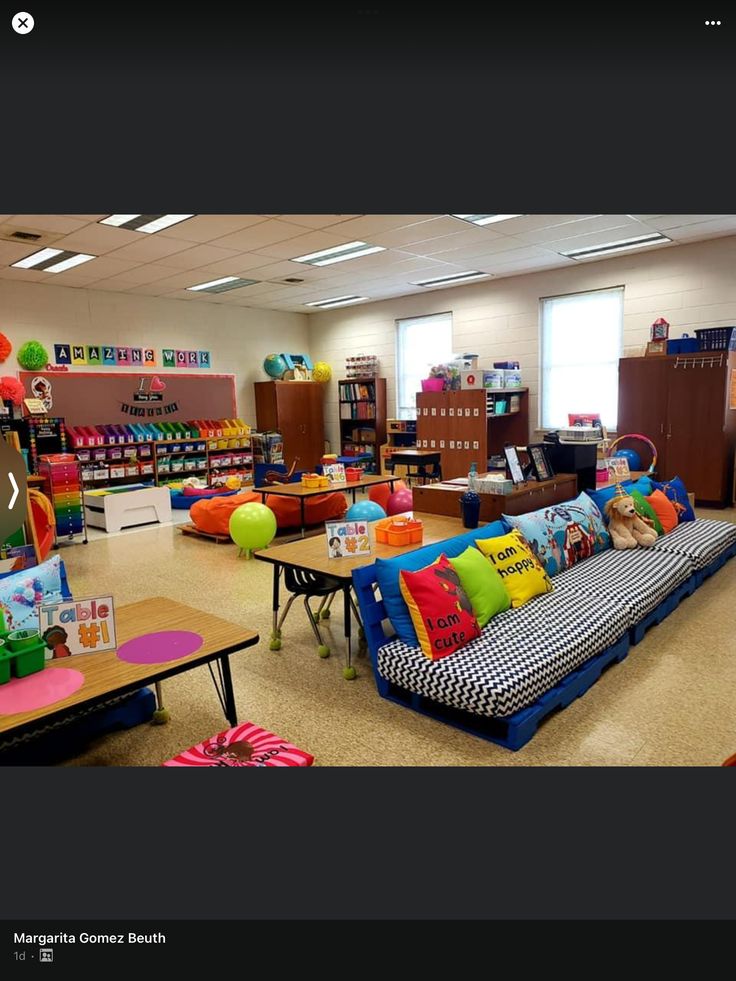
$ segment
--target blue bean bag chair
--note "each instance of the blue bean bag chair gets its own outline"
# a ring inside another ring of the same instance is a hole
[[[202,490],[199,494],[184,494],[183,491],[170,488],[171,500],[171,508],[189,510],[194,503],[203,500],[208,500],[215,498],[230,496],[240,493],[242,491],[210,488]]]

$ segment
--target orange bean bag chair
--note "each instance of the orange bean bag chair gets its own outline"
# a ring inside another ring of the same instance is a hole
[[[206,534],[229,536],[229,526],[230,516],[237,507],[252,502],[261,502],[261,495],[251,492],[225,497],[216,497],[195,502],[190,509],[190,517],[196,528]],[[307,498],[305,502],[305,519],[308,524],[319,524],[325,521],[341,517],[347,509],[347,501],[344,494],[334,492]],[[267,495],[265,503],[275,513],[278,529],[301,526],[300,503],[298,499],[273,495]]]
[[[394,491],[391,490],[391,486],[388,483],[375,485],[370,488],[368,494],[369,500],[376,503],[387,513],[387,503],[389,498],[393,492],[403,489],[407,489],[406,484],[402,481],[396,481],[394,485]]]

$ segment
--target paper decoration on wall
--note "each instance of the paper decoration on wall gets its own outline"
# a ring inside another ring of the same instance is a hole
[[[47,349],[39,342],[35,340],[31,340],[24,343],[18,351],[17,358],[19,365],[23,368],[30,371],[38,371],[47,366],[49,356]]]
[[[194,367],[198,366],[198,351],[188,351],[187,354],[188,364],[190,367]]]
[[[156,355],[154,349],[143,349],[143,361],[144,367],[148,368],[156,366]]]
[[[188,359],[187,352],[178,350],[176,352],[176,367],[186,367],[188,363]]]
[[[77,366],[87,365],[86,350],[84,345],[72,345],[71,352],[72,365],[79,365]]]
[[[176,352],[172,349],[163,349],[162,353],[163,363],[163,367],[168,367],[172,368],[176,366]]]
[[[101,352],[101,347],[97,345],[89,345],[87,348],[87,363],[91,365],[98,365],[102,363]]]
[[[12,345],[8,338],[4,334],[0,333],[0,363],[6,361],[12,351]]]
[[[134,348],[130,348],[130,361],[131,365],[136,366],[142,365],[143,357],[142,353],[142,349]]]
[[[126,347],[116,347],[117,365],[126,365],[130,364],[130,349]]]
[[[118,366],[147,369],[158,367],[158,363],[156,350],[152,348],[134,348],[100,345],[82,345],[54,344],[54,363],[58,366],[82,366],[91,365]],[[211,353],[207,351],[182,351],[166,348],[162,350],[162,368],[211,368]],[[20,365],[28,370],[40,370],[46,367],[46,361],[42,364],[40,360],[32,365]],[[0,334],[0,355],[2,352],[2,334]],[[45,347],[40,349],[45,353]]]
[[[61,344],[54,344],[54,358],[56,364],[67,365],[71,364],[71,349],[69,345]]]
[[[199,367],[210,368],[210,351],[198,351]]]
[[[115,347],[103,346],[102,355],[103,364],[108,365],[117,365],[116,351]]]

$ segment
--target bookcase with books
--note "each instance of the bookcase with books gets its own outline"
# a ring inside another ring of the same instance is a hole
[[[366,472],[380,472],[379,451],[386,438],[386,379],[377,377],[358,377],[338,381],[340,429],[340,456],[370,457],[365,466]]]

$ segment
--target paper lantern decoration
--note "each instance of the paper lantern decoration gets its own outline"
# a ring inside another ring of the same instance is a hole
[[[323,361],[316,361],[312,371],[312,379],[317,382],[321,383],[325,383],[329,382],[332,376],[332,370],[329,364]]]
[[[4,376],[0,378],[0,399],[4,402],[10,402],[16,406],[20,406],[25,396],[25,390],[23,385],[19,380],[12,376]]]
[[[36,371],[40,370],[46,367],[49,362],[49,355],[47,349],[39,342],[35,340],[31,340],[24,343],[19,350],[17,356],[17,360],[21,367],[27,370]]]
[[[0,333],[0,363],[5,362],[12,351],[12,345],[6,335]]]

